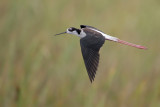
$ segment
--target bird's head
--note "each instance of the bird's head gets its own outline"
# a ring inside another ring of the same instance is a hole
[[[81,30],[73,27],[71,27],[67,29],[66,32],[63,32],[55,35],[65,34],[66,33],[76,35],[78,36],[79,34],[80,36]]]

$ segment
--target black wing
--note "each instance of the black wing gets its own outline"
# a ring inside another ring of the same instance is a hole
[[[102,31],[94,27],[86,25],[80,25],[81,30],[83,28],[89,28],[97,30],[102,32]]]
[[[94,38],[96,37],[91,36],[87,36],[83,38],[80,41],[81,48],[82,54],[86,68],[89,77],[91,82],[94,80],[97,69],[98,68],[99,60],[100,54],[99,56],[99,51],[101,47],[104,43],[105,40],[104,37]]]
[[[94,80],[97,68],[98,68],[99,60],[99,53],[93,50],[83,46],[83,44],[81,44],[81,49],[83,57],[85,64],[88,74],[89,77],[91,82]]]

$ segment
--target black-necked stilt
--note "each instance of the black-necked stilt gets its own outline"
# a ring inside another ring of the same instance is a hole
[[[66,33],[75,35],[80,37],[81,38],[80,41],[81,48],[82,54],[86,68],[87,71],[91,82],[94,80],[97,69],[98,68],[99,60],[100,54],[99,56],[99,51],[103,44],[104,44],[105,40],[108,40],[120,43],[134,47],[141,49],[147,49],[146,47],[139,45],[138,45],[124,41],[112,36],[108,35],[97,29],[93,27],[85,25],[80,25],[81,29],[79,29],[72,27],[68,28],[66,32],[60,33],[55,35],[58,35]]]

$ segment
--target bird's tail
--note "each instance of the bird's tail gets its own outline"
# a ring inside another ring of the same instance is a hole
[[[146,50],[147,48],[143,46],[134,44],[132,43],[130,43],[126,41],[120,40],[120,39],[106,34],[102,33],[101,34],[106,38],[104,39],[116,42],[130,46],[135,47],[137,48]]]
[[[143,46],[139,45],[138,45],[131,43],[118,39],[117,40],[116,42],[130,46],[135,47],[137,48],[146,50],[147,48]]]

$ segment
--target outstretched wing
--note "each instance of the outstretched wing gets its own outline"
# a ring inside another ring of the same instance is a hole
[[[82,43],[84,42],[80,42],[81,46],[82,55],[83,57],[87,72],[88,72],[88,76],[89,76],[91,82],[94,80],[96,72],[98,67],[99,61],[99,55],[100,57],[99,52],[87,47]]]
[[[105,41],[105,39],[102,35],[94,34],[89,31],[88,32],[86,31],[87,32],[87,36],[83,38],[80,39],[80,42],[82,54],[86,68],[89,77],[91,82],[94,80],[96,72],[98,67],[99,61],[99,56],[100,58],[99,52],[100,48],[101,48]]]

